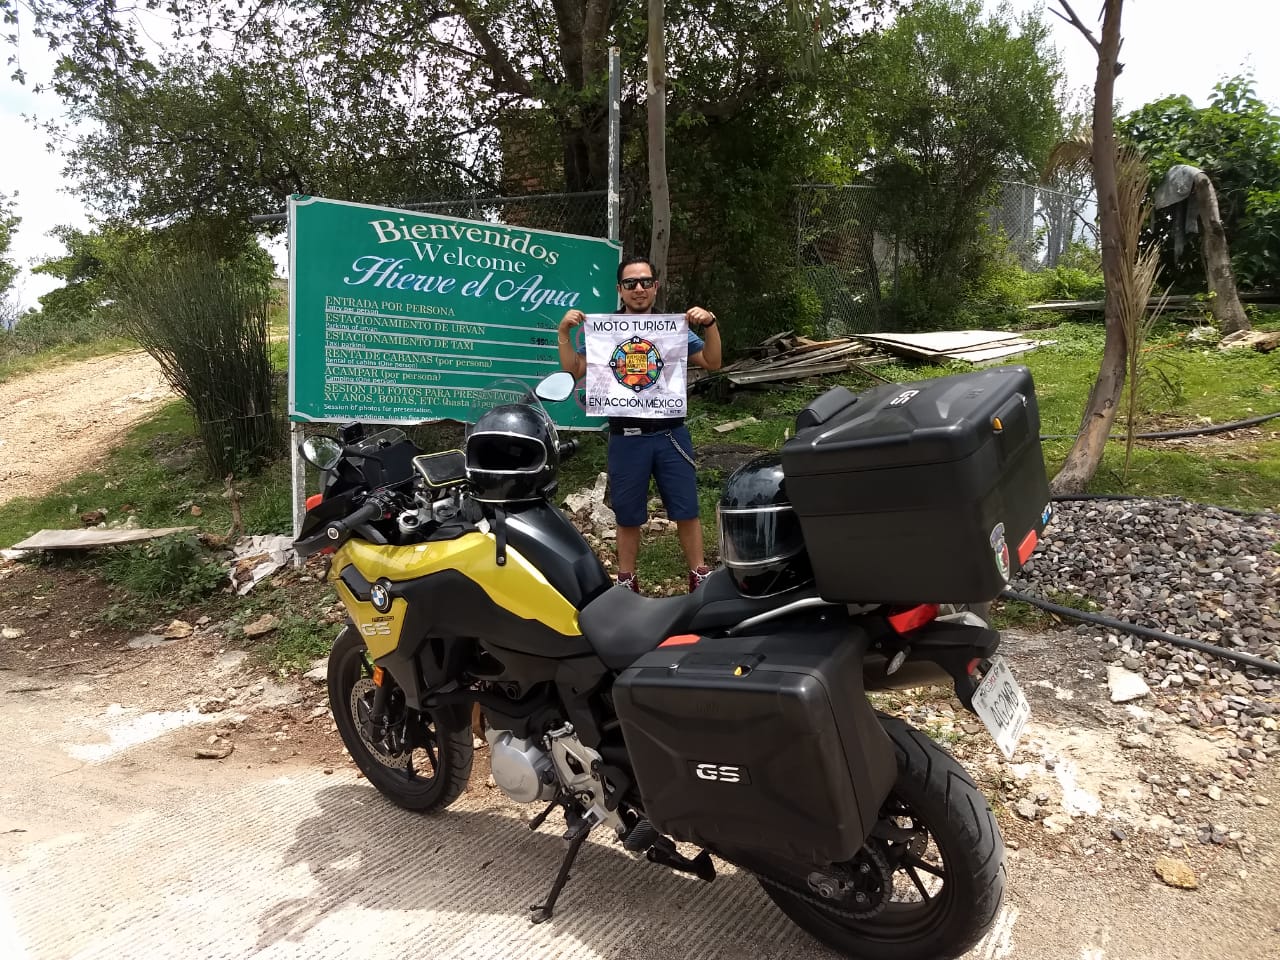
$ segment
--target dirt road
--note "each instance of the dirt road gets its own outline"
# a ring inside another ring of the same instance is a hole
[[[507,802],[478,775],[453,809],[434,818],[409,815],[384,802],[343,757],[317,684],[282,684],[247,668],[244,654],[204,631],[165,648],[132,650],[116,639],[42,637],[20,602],[29,572],[0,567],[0,621],[26,634],[0,647],[0,765],[6,772],[0,815],[0,955],[11,960],[114,958],[582,958],[833,960],[831,955],[789,924],[751,879],[726,868],[710,886],[634,859],[602,838],[584,852],[553,922],[531,927],[525,912],[550,886],[562,848],[553,822],[534,835],[523,825],[532,811]],[[1144,750],[1118,748],[1134,716],[1100,693],[1095,650],[1064,635],[1011,639],[1010,656],[1032,698],[1036,718],[1015,765],[995,761],[985,733],[963,734],[959,715],[947,734],[995,802],[1009,846],[1009,894],[996,927],[970,957],[976,960],[1193,960],[1226,955],[1242,960],[1271,960],[1280,955],[1280,888],[1276,867],[1280,806],[1251,802],[1275,791],[1274,771],[1263,770],[1212,812],[1238,840],[1169,851],[1170,829],[1147,821],[1167,810],[1193,827],[1205,814],[1149,782],[1153,772],[1213,777],[1222,761],[1224,744],[1148,713],[1158,734]],[[1012,798],[1040,791],[1049,810],[1075,811],[1060,833],[1011,813]],[[1151,872],[1155,857],[1171,853],[1190,862],[1201,884],[1194,892],[1164,886]],[[942,700],[908,706],[925,729],[950,724]],[[236,751],[223,761],[193,758],[217,730],[233,740]]]
[[[129,427],[173,396],[156,362],[142,350],[69,363],[0,383],[0,476],[0,504],[19,496],[41,496],[68,476],[89,468],[109,451]]]

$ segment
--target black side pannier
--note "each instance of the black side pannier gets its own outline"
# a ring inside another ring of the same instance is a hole
[[[1050,515],[1049,494],[1039,435],[1039,415],[1030,371],[1021,366],[1007,366],[914,383],[884,385],[855,396],[839,388],[824,395],[799,416],[797,435],[781,448],[787,495],[798,515],[821,595],[831,601],[897,603],[977,603],[996,598],[1033,550]]]
[[[862,677],[867,638],[843,618],[831,628],[758,637],[701,638],[693,644],[659,647],[622,672],[611,691],[647,817],[660,831],[732,858],[735,851],[770,854],[800,864],[825,864],[850,860],[863,845],[897,776],[894,749],[864,695]]]

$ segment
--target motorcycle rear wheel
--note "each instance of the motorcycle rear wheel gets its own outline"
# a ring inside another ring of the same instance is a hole
[[[431,715],[406,708],[399,690],[392,690],[388,714],[390,719],[388,735],[378,744],[370,740],[362,729],[361,718],[368,716],[373,696],[372,668],[363,638],[350,626],[336,640],[329,656],[327,673],[330,704],[335,723],[349,754],[368,780],[384,795],[404,809],[420,812],[433,812],[446,808],[464,791],[470,775],[474,753],[471,729],[449,730],[434,721]]]
[[[875,917],[858,920],[815,902],[822,899],[813,893],[804,898],[762,878],[764,891],[797,925],[832,949],[857,960],[935,960],[960,956],[982,938],[994,921],[1002,900],[1006,877],[1002,839],[988,802],[962,767],[927,735],[898,719],[880,715],[880,720],[895,745],[899,776],[881,815],[920,832],[926,839],[899,860],[909,866],[894,869],[894,896]]]

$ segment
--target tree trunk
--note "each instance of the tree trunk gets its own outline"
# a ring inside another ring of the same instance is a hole
[[[654,266],[655,272],[665,282],[660,286],[656,309],[663,309],[665,305],[666,267],[669,243],[670,219],[670,201],[666,162],[665,115],[666,82],[665,69],[664,0],[649,0],[648,49],[648,151],[652,220],[652,227],[649,258]]]
[[[1199,205],[1199,218],[1203,229],[1201,245],[1210,295],[1210,305],[1216,324],[1223,335],[1252,328],[1240,301],[1234,279],[1224,227],[1221,220],[1216,192],[1209,177],[1201,170],[1195,178],[1195,189]]]
[[[1106,337],[1099,373],[1090,394],[1077,438],[1050,487],[1054,495],[1082,494],[1099,467],[1118,410],[1125,379],[1127,348],[1120,306],[1132,264],[1126,263],[1121,244],[1121,225],[1118,199],[1117,160],[1113,118],[1115,78],[1119,69],[1117,61],[1123,0],[1105,0],[1101,40],[1096,44],[1098,58],[1093,115],[1093,169],[1098,198],[1102,265],[1106,289],[1104,310]]]

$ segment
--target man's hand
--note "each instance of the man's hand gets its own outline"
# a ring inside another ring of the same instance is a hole
[[[717,322],[717,318],[709,311],[703,308],[695,306],[690,308],[685,315],[688,323],[705,327],[709,325],[714,326]]]
[[[559,332],[565,333],[581,324],[585,321],[585,314],[581,311],[576,309],[572,309],[566,312],[559,325]]]

